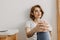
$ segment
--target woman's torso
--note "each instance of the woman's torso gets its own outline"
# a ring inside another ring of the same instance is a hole
[[[37,25],[34,21],[30,20],[29,21],[28,20],[26,24],[32,29]],[[29,40],[37,40],[37,33],[36,33],[31,37],[26,39]]]

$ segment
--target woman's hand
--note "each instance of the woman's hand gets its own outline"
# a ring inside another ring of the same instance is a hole
[[[36,32],[47,32],[49,28],[48,23],[44,21],[39,23],[38,23],[36,27]]]
[[[35,32],[43,32],[47,31],[47,28],[49,28],[44,26],[44,25],[37,24],[35,28],[34,27]]]
[[[39,23],[40,25],[40,29],[44,30],[41,32],[45,32],[49,30],[49,28],[48,23],[44,21],[45,22]]]

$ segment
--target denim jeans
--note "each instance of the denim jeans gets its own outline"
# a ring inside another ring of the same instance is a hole
[[[50,36],[49,32],[37,32],[37,40],[50,40]]]

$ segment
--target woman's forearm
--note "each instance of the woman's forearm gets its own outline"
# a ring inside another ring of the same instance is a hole
[[[33,36],[35,32],[35,29],[34,28],[28,32],[27,33],[27,37],[29,38]]]

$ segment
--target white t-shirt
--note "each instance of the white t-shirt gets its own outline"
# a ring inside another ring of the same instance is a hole
[[[35,26],[36,27],[37,24],[31,20],[30,20],[26,22],[26,27],[30,27],[32,30]],[[29,40],[37,40],[37,33],[36,33],[31,37],[26,39]],[[49,30],[52,31],[52,28],[49,24]],[[45,21],[46,21],[46,20],[45,19]]]

